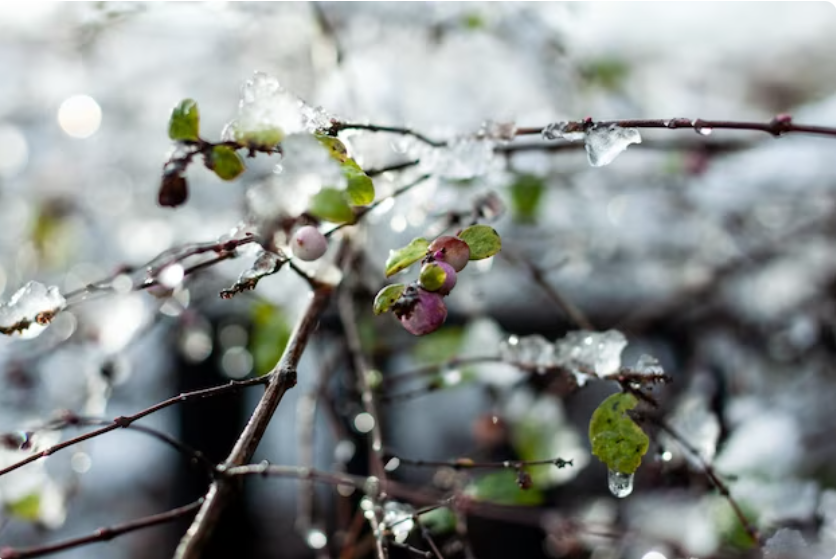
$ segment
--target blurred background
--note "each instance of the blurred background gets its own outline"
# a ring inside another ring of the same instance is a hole
[[[246,222],[248,191],[274,179],[276,158],[258,157],[238,181],[225,183],[197,164],[189,168],[190,202],[176,210],[156,204],[162,165],[172,151],[166,125],[173,105],[187,96],[200,103],[202,135],[214,141],[237,112],[242,83],[261,70],[309,103],[344,121],[407,126],[441,140],[478,132],[487,120],[537,128],[559,120],[687,117],[767,122],[780,112],[800,123],[836,126],[836,11],[829,3],[250,3],[11,3],[0,4],[0,296],[5,301],[30,279],[70,292],[181,244],[218,240]],[[538,335],[551,342],[578,328],[532,278],[532,268],[600,330],[619,329],[628,341],[621,363],[632,365],[641,354],[655,355],[675,381],[658,394],[664,412],[717,466],[755,524],[768,535],[783,527],[797,529],[818,557],[836,554],[836,476],[833,439],[836,257],[831,249],[836,205],[836,140],[820,137],[730,131],[642,130],[642,139],[607,167],[591,168],[583,151],[521,138],[482,158],[458,152],[459,173],[442,173],[370,215],[355,237],[364,243],[366,297],[358,297],[364,343],[382,377],[459,355],[492,355],[503,338]],[[606,469],[589,452],[585,426],[594,407],[615,388],[596,383],[568,395],[503,363],[438,371],[437,390],[383,405],[380,419],[387,447],[402,457],[442,461],[464,455],[489,459],[572,457],[575,467],[535,476],[536,504],[554,515],[535,527],[473,519],[468,523],[474,556],[661,558],[683,550],[696,557],[755,556],[725,502],[675,444],[655,435],[631,496],[619,501],[607,492]],[[73,305],[36,339],[0,338],[0,428],[10,442],[0,452],[0,467],[20,458],[13,434],[31,431],[63,409],[106,418],[135,412],[176,393],[265,372],[302,307],[305,285],[290,272],[265,279],[256,291],[223,301],[216,294],[250,266],[256,253],[242,249],[241,256],[191,277],[170,297],[131,292]],[[0,479],[0,547],[37,545],[178,506],[205,492],[205,478],[153,438],[117,431]],[[365,431],[336,312],[331,309],[301,364],[299,384],[284,400],[255,458],[290,464],[311,462],[319,468],[365,474]],[[466,213],[492,192],[504,208],[491,223],[503,235],[503,255],[467,268],[449,299],[450,316],[443,330],[417,340],[369,310],[389,250],[434,233],[451,213]],[[314,506],[296,482],[252,481],[218,532],[209,557],[337,557],[360,498],[318,487]],[[260,394],[252,391],[167,409],[144,420],[222,461]],[[181,523],[66,552],[61,557],[169,557],[187,524]],[[353,132],[344,136],[359,164],[369,169],[414,158],[421,147],[396,135]],[[624,538],[555,537],[559,518],[572,518],[632,535]],[[416,483],[450,485],[450,471],[400,467],[392,476]],[[444,517],[437,529],[447,558],[468,554]],[[421,170],[414,169],[375,178],[379,192],[390,192]],[[38,449],[70,434],[40,430],[31,438]],[[513,483],[497,499],[532,505]],[[463,481],[477,493],[504,480],[477,478]]]

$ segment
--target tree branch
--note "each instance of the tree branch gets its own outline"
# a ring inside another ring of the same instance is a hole
[[[265,392],[230,454],[221,469],[243,465],[251,459],[276,409],[286,392],[296,385],[297,366],[322,313],[330,300],[333,288],[322,286],[313,292],[313,296],[298,323],[278,364],[268,375],[269,383]],[[181,540],[175,554],[178,559],[196,559],[208,541],[222,511],[227,505],[234,493],[234,486],[227,477],[220,477],[211,484],[201,508],[190,527]]]

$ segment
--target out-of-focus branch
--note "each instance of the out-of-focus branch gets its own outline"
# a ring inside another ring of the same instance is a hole
[[[4,559],[26,559],[44,556],[83,546],[107,541],[127,533],[167,523],[192,514],[201,506],[203,498],[193,503],[181,507],[114,526],[100,528],[91,534],[41,546],[17,549],[13,548],[0,548],[0,556]]]

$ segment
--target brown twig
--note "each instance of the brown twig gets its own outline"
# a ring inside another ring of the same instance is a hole
[[[324,285],[313,292],[312,297],[295,328],[279,362],[269,374],[265,375],[269,380],[266,390],[228,457],[221,468],[229,468],[241,465],[250,460],[262,438],[271,419],[284,394],[296,385],[297,366],[323,311],[331,298],[332,288]],[[216,525],[221,512],[226,507],[234,492],[234,486],[226,477],[221,477],[212,483],[206,495],[203,505],[176,550],[175,557],[182,559],[195,559],[199,557]]]
[[[181,507],[114,526],[100,528],[91,534],[41,546],[26,548],[0,548],[0,556],[4,559],[26,559],[44,556],[91,544],[108,541],[123,534],[170,522],[189,515],[196,511],[201,506],[203,498],[195,502]]]

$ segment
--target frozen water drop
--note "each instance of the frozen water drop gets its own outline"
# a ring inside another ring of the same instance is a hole
[[[706,127],[702,127],[697,129],[697,133],[703,136],[707,136],[711,134],[713,130],[710,128]]]
[[[394,501],[387,501],[383,507],[383,523],[386,528],[390,530],[395,541],[399,543],[404,543],[414,527],[414,522],[415,510],[411,505]]]
[[[577,123],[563,122],[549,123],[541,132],[541,134],[544,140],[552,140],[561,139],[569,141],[577,141],[584,140],[586,135],[583,129],[578,127]]]
[[[623,128],[616,125],[603,126],[597,125],[586,132],[585,145],[590,166],[598,167],[608,165],[631,144],[641,143],[641,137],[638,128]]]
[[[66,306],[66,301],[56,286],[48,287],[38,282],[30,281],[15,293],[6,304],[0,303],[0,328],[7,334],[18,332],[22,338],[33,338],[41,333],[54,314]]]
[[[634,368],[635,372],[644,375],[663,375],[664,371],[657,359],[649,355],[643,354],[639,358]]]
[[[633,490],[633,486],[634,474],[625,474],[609,468],[608,473],[608,486],[611,493],[618,498],[624,498],[631,494]]]

